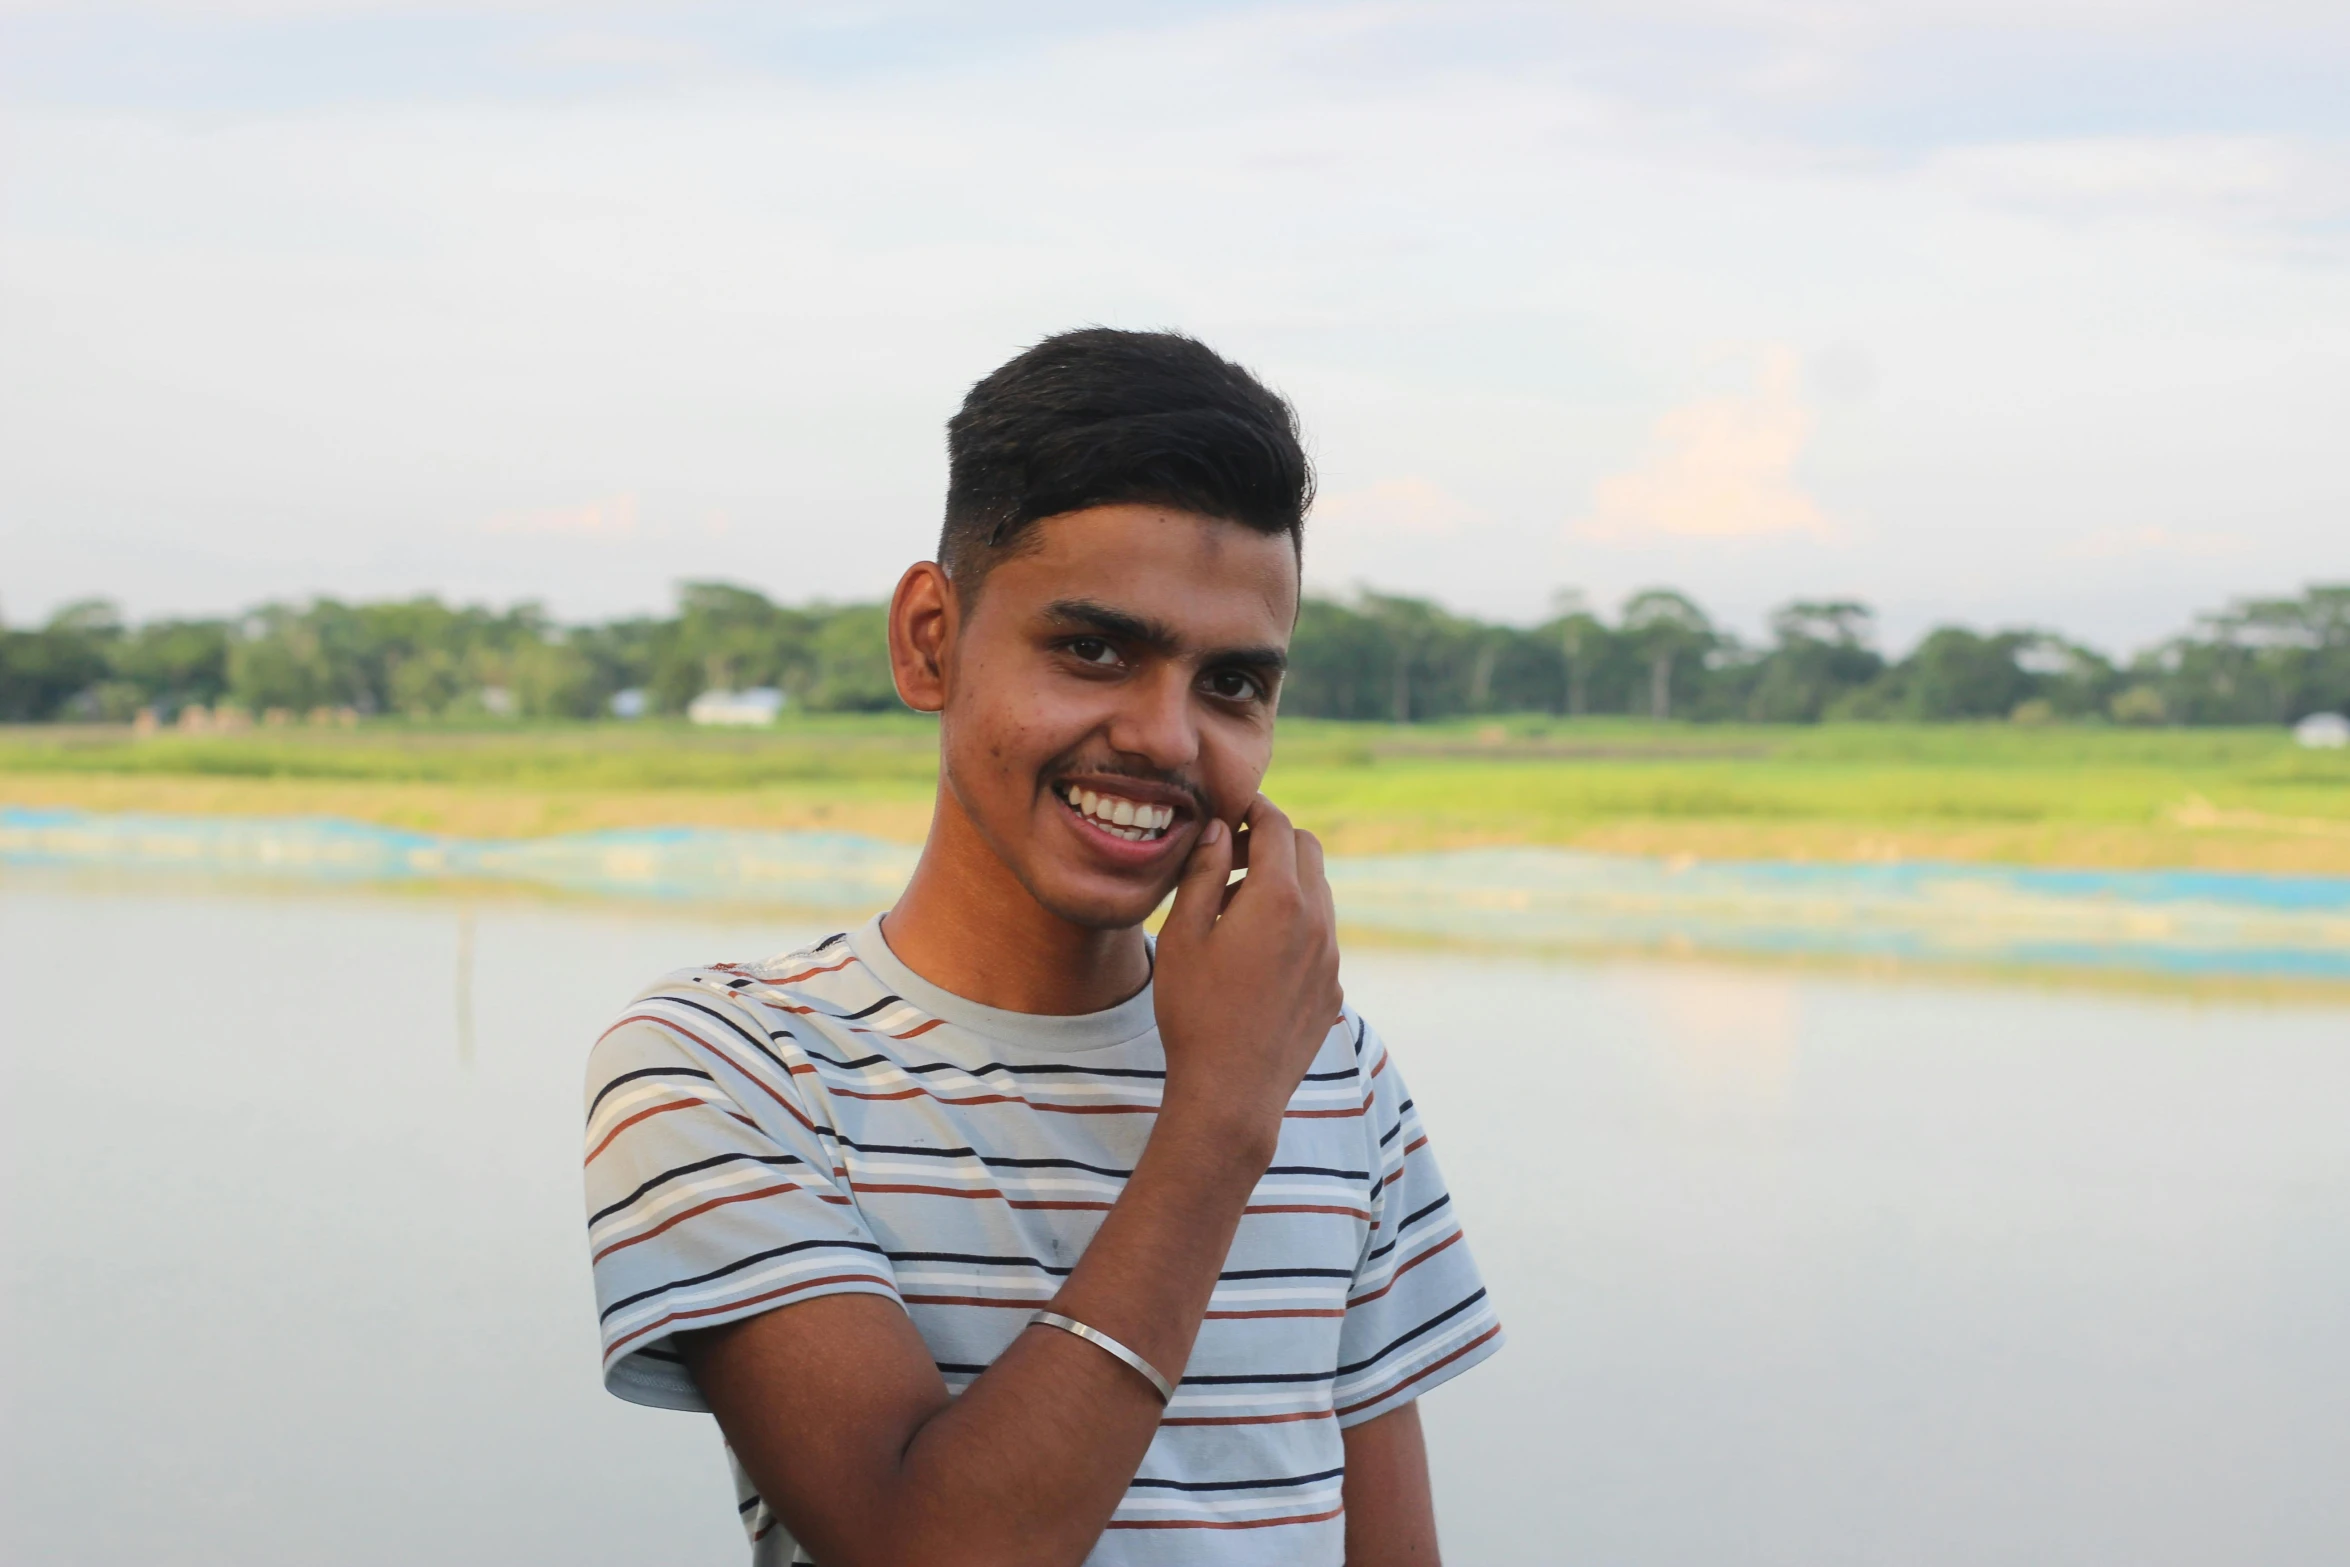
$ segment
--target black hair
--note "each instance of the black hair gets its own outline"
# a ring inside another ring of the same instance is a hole
[[[1061,333],[1035,344],[976,383],[948,425],[949,481],[938,559],[969,590],[1035,521],[1088,507],[1123,503],[1154,504],[1238,523],[1267,535],[1285,533],[1298,545],[1315,483],[1292,406],[1246,371],[1186,334],[1092,328]]]

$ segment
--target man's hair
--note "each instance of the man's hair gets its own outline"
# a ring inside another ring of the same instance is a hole
[[[947,427],[950,473],[938,559],[968,592],[1038,520],[1085,508],[1122,503],[1153,504],[1229,521],[1298,543],[1315,484],[1292,407],[1245,370],[1184,334],[1089,328],[1047,337],[976,383]]]

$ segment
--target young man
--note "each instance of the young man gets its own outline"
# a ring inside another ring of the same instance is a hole
[[[942,720],[936,816],[911,884],[885,916],[796,953],[674,974],[642,993],[594,1048],[585,1175],[609,1389],[638,1403],[714,1412],[732,1454],[755,1562],[853,1567],[1069,1567],[1082,1563],[1420,1564],[1438,1560],[1416,1397],[1495,1350],[1500,1333],[1402,1081],[1381,1041],[1343,1000],[1320,846],[1256,791],[1271,757],[1278,690],[1299,599],[1299,540],[1312,480],[1289,407],[1242,370],[1183,336],[1088,330],[1046,340],[975,385],[949,429],[950,485],[938,560],[908,569],[891,602],[890,649],[899,694]],[[1154,949],[1141,926],[1171,890],[1176,896]]]

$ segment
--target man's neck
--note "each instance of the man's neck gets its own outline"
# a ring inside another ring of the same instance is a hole
[[[1137,994],[1150,979],[1150,961],[1140,927],[1106,930],[1077,925],[1052,913],[1037,901],[984,840],[942,780],[929,837],[910,883],[883,920],[890,951],[918,975],[956,996],[1005,1011],[1050,1015],[1073,1015],[1105,1010]]]

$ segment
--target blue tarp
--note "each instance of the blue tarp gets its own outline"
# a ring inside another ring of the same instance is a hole
[[[1344,921],[1401,935],[1515,946],[1641,948],[1860,956],[2192,973],[2350,978],[2350,878],[2175,871],[2097,872],[1940,863],[1842,864],[1669,860],[1519,848],[1333,859],[1329,871]],[[0,863],[96,866],[345,883],[491,881],[593,895],[730,902],[855,913],[886,906],[913,867],[914,849],[850,834],[666,828],[509,840],[458,839],[336,820],[110,815],[0,807]]]

